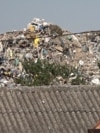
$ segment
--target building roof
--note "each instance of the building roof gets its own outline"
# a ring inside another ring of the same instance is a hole
[[[100,86],[53,86],[45,87],[47,86],[43,87],[33,87],[31,88],[23,87],[19,89],[13,88],[15,89],[8,89],[6,88],[0,89],[0,133],[87,133],[87,130],[93,128],[99,120],[100,118]]]

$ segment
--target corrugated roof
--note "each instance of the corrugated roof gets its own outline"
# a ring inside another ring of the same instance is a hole
[[[100,86],[95,87],[95,86],[90,87],[82,86],[78,86],[68,87],[64,86],[62,87],[56,86],[50,87],[36,87],[30,88],[24,87],[20,89],[0,89],[0,133],[86,133],[88,129],[89,129],[93,128],[95,124],[96,124],[100,117]]]

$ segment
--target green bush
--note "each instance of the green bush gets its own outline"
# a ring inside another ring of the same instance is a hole
[[[61,28],[57,25],[52,25],[52,23],[49,27],[49,28],[51,32],[51,34],[57,35],[56,34],[61,36],[63,32]]]
[[[14,80],[18,84],[29,86],[33,86],[33,85],[37,86],[48,85],[52,84],[55,78],[56,80],[57,76],[60,76],[67,81],[68,81],[69,77],[70,79],[70,74],[73,73],[79,75],[78,72],[78,70],[70,66],[62,66],[59,64],[54,63],[50,64],[49,62],[44,60],[45,61],[38,60],[37,63],[32,62],[34,61],[29,61],[25,60],[22,64],[23,64],[23,67],[25,71],[25,75],[23,77],[22,75]],[[75,79],[77,80],[72,80],[72,84],[80,84],[84,83],[80,79],[81,76],[79,76]]]
[[[71,85],[78,85],[83,84],[84,86],[85,82],[84,78],[80,77],[81,76],[77,76],[75,80],[74,78],[71,83]]]

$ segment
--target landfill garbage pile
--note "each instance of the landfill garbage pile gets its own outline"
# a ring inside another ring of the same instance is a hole
[[[32,60],[33,62],[37,62],[38,59],[42,60],[46,60],[50,62],[51,63],[58,63],[62,65],[69,65],[78,68],[79,72],[82,72],[82,75],[86,81],[87,86],[88,85],[100,85],[100,31],[93,31],[78,33],[72,33],[69,31],[63,31],[59,26],[51,24],[45,21],[44,19],[34,18],[27,26],[24,30],[18,31],[7,32],[4,34],[0,34],[0,86],[5,87],[3,86],[7,86],[11,87],[16,85],[16,84],[13,79],[22,75],[25,75],[25,71],[23,68],[22,61],[23,63],[24,59],[28,60]],[[59,74],[58,81],[59,79],[59,84],[67,84],[63,82],[62,83],[62,76],[61,78]],[[73,73],[71,73],[69,77],[69,81],[68,84],[70,84],[70,80],[76,76],[72,77]]]

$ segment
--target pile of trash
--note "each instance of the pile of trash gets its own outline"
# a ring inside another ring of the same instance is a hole
[[[52,63],[55,62],[55,63],[59,63],[62,65],[67,65],[73,66],[78,69],[84,73],[84,75],[83,75],[86,80],[86,84],[90,85],[97,84],[95,85],[100,85],[100,69],[98,65],[99,62],[100,64],[100,31],[93,31],[78,33],[71,33],[70,31],[66,31],[62,30],[62,35],[56,32],[60,30],[53,30],[53,33],[50,27],[50,26],[54,25],[47,22],[43,19],[38,18],[34,18],[27,26],[27,27],[20,31],[17,31],[7,32],[4,34],[0,34],[0,86],[4,87],[5,86],[11,86],[15,85],[14,78],[19,76],[25,74],[25,72],[23,68],[22,63],[24,59],[29,60],[33,60],[33,62],[37,62],[38,59],[43,60],[47,60]],[[56,28],[60,28],[58,27],[56,26]]]

